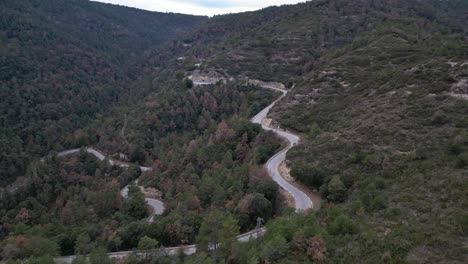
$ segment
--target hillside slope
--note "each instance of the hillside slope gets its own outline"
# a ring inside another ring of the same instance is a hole
[[[207,62],[208,67],[224,69],[229,75],[241,75],[268,80],[276,80],[295,79],[310,72],[314,66],[321,63],[321,57],[327,52],[341,46],[352,44],[357,36],[379,29],[391,28],[395,25],[409,26],[413,24],[419,31],[415,37],[421,41],[425,40],[428,45],[435,45],[437,40],[443,46],[448,44],[441,40],[433,39],[432,35],[441,34],[446,35],[459,34],[465,30],[467,5],[464,1],[451,1],[443,2],[427,0],[423,1],[395,1],[363,0],[350,2],[337,0],[328,1],[323,0],[288,6],[268,8],[257,12],[228,16],[210,20],[202,29],[229,29],[229,34],[222,40],[217,42]]]
[[[391,262],[432,263],[462,263],[467,256],[465,251],[468,214],[464,210],[467,201],[466,179],[468,174],[467,83],[468,72],[467,17],[468,7],[466,1],[389,1],[369,0],[353,1],[329,0],[310,2],[293,6],[262,10],[254,14],[240,14],[237,19],[211,20],[210,23],[220,23],[217,28],[235,28],[239,30],[212,44],[210,52],[201,53],[195,48],[193,52],[205,60],[201,69],[213,69],[228,76],[246,76],[257,79],[280,81],[293,88],[285,103],[276,107],[271,115],[277,121],[290,130],[300,132],[305,140],[288,155],[292,176],[312,188],[319,189],[332,208],[338,208],[351,218],[355,229],[345,231],[345,235],[328,237],[330,262],[363,263],[375,263],[384,259]],[[332,218],[325,208],[317,215],[324,225],[329,225]],[[245,23],[255,21],[248,27],[237,27],[223,23]],[[261,23],[270,11],[275,9],[275,18]],[[240,19],[256,15],[258,20]],[[286,239],[293,248],[294,242]]]
[[[2,179],[21,175],[31,158],[51,149],[62,149],[70,145],[92,145],[113,156],[155,168],[140,176],[140,184],[150,188],[164,200],[167,212],[152,224],[143,223],[145,203],[136,203],[137,214],[114,197],[117,189],[141,175],[132,167],[127,171],[107,166],[84,155],[63,160],[52,157],[36,163],[26,174],[28,180],[21,190],[2,195],[0,235],[3,259],[19,259],[42,254],[87,254],[99,246],[108,251],[136,249],[144,241],[165,246],[203,241],[214,243],[224,238],[217,255],[208,251],[192,257],[156,260],[174,263],[213,263],[217,260],[235,263],[464,263],[467,258],[468,208],[468,53],[467,36],[468,2],[464,0],[319,0],[250,12],[205,18],[153,13],[80,1],[12,1],[2,2],[0,44],[2,106],[0,132],[0,170]],[[274,94],[235,80],[199,87],[187,78],[195,70],[213,72],[226,77],[244,77],[284,83],[291,92],[271,110],[273,121],[301,136],[302,141],[288,152],[287,161],[293,177],[307,187],[320,191],[324,201],[321,210],[299,214],[285,210],[278,188],[259,167],[280,147],[280,140],[247,121],[250,117],[273,100]],[[268,221],[266,235],[261,240],[238,244],[230,240],[236,232],[251,230],[260,218]],[[37,241],[48,241],[55,246],[48,252],[30,253]],[[161,32],[175,32],[163,39]]]
[[[64,145],[73,143],[70,135],[76,129],[82,127],[99,112],[107,110],[121,95],[128,87],[130,82],[138,78],[145,65],[141,63],[147,49],[155,49],[196,26],[207,18],[183,15],[158,13],[86,1],[45,0],[9,1],[0,2],[0,96],[3,100],[0,104],[0,182],[22,175],[32,156],[42,155],[50,149],[62,149]]]

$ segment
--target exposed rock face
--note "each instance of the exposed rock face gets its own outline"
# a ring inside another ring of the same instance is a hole
[[[272,82],[266,82],[259,80],[250,80],[248,81],[250,84],[257,85],[263,87],[278,89],[285,89],[285,87],[282,83]]]
[[[188,77],[193,81],[194,86],[208,85],[217,83],[218,82],[226,82],[227,78],[214,70],[210,69],[211,70],[200,71],[202,70],[195,70],[191,76]]]
[[[468,79],[461,79],[460,81],[456,83],[452,86],[450,95],[456,98],[467,100],[468,100]]]

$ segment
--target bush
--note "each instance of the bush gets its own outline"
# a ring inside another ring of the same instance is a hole
[[[52,257],[50,256],[43,256],[41,257],[36,257],[30,258],[25,262],[23,263],[28,264],[47,264],[54,263],[54,261]]]
[[[136,247],[141,238],[144,234],[145,230],[145,224],[142,222],[133,222],[128,225],[122,229],[121,234],[123,247],[127,249],[130,248]]]
[[[185,86],[188,88],[193,88],[193,81],[192,80],[187,78],[186,80],[185,78]]]
[[[328,192],[327,197],[328,200],[334,202],[343,202],[345,199],[347,190],[341,179],[339,175],[334,175],[330,181],[329,180],[327,191]]]
[[[130,161],[133,163],[139,162],[141,164],[145,163],[146,157],[144,150],[139,146],[136,146],[134,145],[130,147]]]
[[[466,236],[468,236],[468,213],[464,213],[464,214],[458,217],[457,221],[460,228],[460,231],[461,235]]]
[[[357,233],[358,230],[356,226],[350,218],[344,215],[340,215],[332,221],[330,225],[328,226],[327,231],[332,235],[338,235],[353,234]]]
[[[136,184],[132,183],[129,185],[128,192],[128,198],[124,200],[123,207],[122,205],[123,210],[122,211],[126,214],[136,219],[141,219],[145,218],[148,214],[148,206],[143,194],[140,190]]]
[[[310,139],[315,139],[321,132],[321,130],[318,124],[316,123],[318,122],[313,122],[311,126],[310,127],[309,131],[308,136]]]
[[[456,164],[456,168],[461,168],[459,169],[465,168],[468,164],[468,153],[464,153],[460,155],[457,158]]]
[[[91,264],[112,264],[113,262],[110,258],[106,253],[105,249],[101,248],[96,248],[90,255],[89,260]]]
[[[262,250],[260,254],[261,258],[267,263],[275,262],[286,256],[289,249],[289,245],[284,237],[278,235],[267,241]]]
[[[272,204],[268,199],[267,200],[263,194],[256,193],[251,203],[250,208],[252,213],[251,216],[253,216],[255,220],[257,217],[261,217],[266,220],[270,218],[272,213]]]
[[[158,246],[159,242],[158,241],[147,236],[145,236],[141,238],[138,244],[138,249],[141,250],[147,250],[154,249]]]
[[[82,256],[78,256],[73,260],[72,264],[90,264],[90,262],[85,258],[87,257]]]
[[[278,197],[278,192],[279,188],[277,184],[274,182],[270,180],[271,181],[262,181],[255,184],[253,188],[255,192],[263,194],[265,198],[269,200],[271,203],[273,208],[275,208],[276,201]]]
[[[387,208],[388,204],[388,200],[384,193],[377,191],[377,190],[374,184],[369,184],[368,186],[362,189],[361,193],[361,200],[363,204],[367,211],[371,211],[384,209]]]
[[[59,251],[59,247],[56,242],[50,240],[45,238],[39,237],[34,237],[29,240],[29,242],[25,244],[24,251],[25,251],[25,255],[30,256],[54,256],[58,255]]]
[[[294,178],[300,181],[308,186],[319,189],[318,188],[324,183],[324,178],[325,180],[326,176],[323,172],[312,165],[308,163],[302,163],[300,164],[295,164],[291,169],[291,173]]]

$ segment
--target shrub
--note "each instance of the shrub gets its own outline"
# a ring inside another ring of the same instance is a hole
[[[312,165],[308,163],[303,163],[299,164],[295,164],[291,169],[291,173],[294,178],[300,181],[308,186],[313,187],[318,189],[324,182],[324,178],[325,180],[326,176],[323,172]]]
[[[25,262],[23,263],[28,264],[47,264],[54,263],[54,261],[52,257],[50,256],[43,256],[41,257],[36,257],[30,258]]]
[[[266,242],[260,255],[263,260],[265,260],[265,263],[273,263],[279,260],[285,256],[286,256],[289,249],[289,245],[284,237],[277,235],[271,239]]]
[[[468,164],[468,153],[464,153],[460,155],[457,158],[456,164],[456,168],[461,168],[459,169],[466,167]]]
[[[388,200],[386,196],[380,191],[381,192],[378,192],[374,184],[369,184],[367,187],[363,188],[361,196],[361,200],[363,204],[367,211],[371,211],[385,209],[388,205]]]
[[[92,251],[89,258],[90,263],[93,264],[112,264],[113,262],[110,258],[106,253],[105,249],[99,247]]]
[[[72,264],[90,264],[90,262],[85,258],[87,257],[82,256],[78,256],[73,260]]]
[[[187,78],[186,80],[185,78],[185,86],[188,88],[193,88],[193,81],[192,80]]]
[[[328,226],[327,231],[332,235],[338,235],[353,234],[357,233],[358,230],[356,226],[350,218],[344,215],[340,215],[332,221],[330,225]]]
[[[330,181],[329,180],[327,191],[327,198],[329,201],[336,202],[343,202],[345,199],[347,190],[341,179],[339,175],[334,175]]]
[[[138,247],[139,250],[147,250],[154,249],[158,246],[159,242],[158,241],[147,236],[144,236],[139,240]]]
[[[461,235],[466,236],[468,236],[468,213],[464,213],[463,215],[459,216],[457,220],[460,230]]]
[[[321,130],[318,124],[316,123],[318,122],[313,122],[311,126],[310,124],[310,127],[308,135],[310,139],[314,139],[320,134]]]

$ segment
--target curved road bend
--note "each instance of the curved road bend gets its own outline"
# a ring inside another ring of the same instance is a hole
[[[279,167],[286,158],[286,154],[294,145],[298,144],[300,138],[293,134],[276,128],[272,128],[262,124],[262,120],[267,116],[271,108],[288,93],[287,90],[263,85],[260,87],[282,92],[282,96],[281,96],[251,119],[252,123],[260,124],[264,130],[272,131],[289,142],[288,146],[268,160],[265,166],[273,179],[278,185],[289,193],[294,198],[296,211],[302,211],[313,207],[313,203],[309,196],[285,180],[280,173]]]
[[[149,206],[153,209],[151,214],[146,221],[153,222],[154,220],[154,216],[163,214],[165,208],[163,202],[159,200],[151,198],[145,198]],[[98,159],[102,161],[107,157],[104,154],[92,148],[86,148],[85,151],[93,155]],[[57,156],[60,157],[77,153],[81,150],[79,149],[72,149],[64,151],[58,153]],[[116,161],[109,158],[109,164],[127,168],[129,164],[119,161]],[[122,197],[127,198],[128,196],[128,186],[125,186],[121,191]],[[141,171],[148,171],[152,169],[148,167],[140,166]]]
[[[295,205],[296,211],[302,211],[313,207],[313,202],[306,194],[285,180],[281,175],[279,169],[280,164],[285,160],[287,151],[299,142],[300,138],[297,136],[288,132],[266,126],[261,123],[267,115],[272,107],[288,93],[287,90],[266,85],[259,85],[263,88],[270,89],[281,92],[281,96],[251,119],[251,123],[261,124],[262,128],[273,132],[287,140],[288,146],[269,159],[265,165],[270,175],[280,186],[291,194],[295,201]],[[169,255],[175,255],[182,251],[187,255],[196,253],[196,245],[183,246],[147,251],[127,251],[108,253],[108,257],[120,259],[124,258],[131,253],[141,256],[148,254]],[[260,228],[237,236],[238,241],[247,241],[258,238],[266,232],[266,228]],[[76,256],[67,256],[55,258],[55,263],[72,263]],[[86,151],[92,154],[102,161],[106,156],[98,151],[87,147]],[[79,152],[79,148],[58,153],[58,157],[74,153]],[[112,164],[116,164],[123,167],[128,167],[128,164],[116,161],[108,160]],[[124,198],[128,195],[128,185],[120,192]],[[144,171],[151,170],[151,168],[145,167],[139,167]],[[156,202],[160,204],[164,208],[161,202],[153,199]],[[147,220],[152,221],[154,214]],[[148,198],[147,199],[148,203],[152,206]]]
[[[163,202],[159,200],[151,198],[145,198],[145,199],[149,206],[153,208],[153,210],[151,214],[147,219],[148,222],[154,222],[154,217],[157,215],[162,215],[165,209]],[[121,196],[125,198],[129,197],[128,196],[128,185],[121,190]],[[137,180],[135,182],[138,186],[138,180]]]
[[[106,155],[97,150],[96,150],[92,148],[86,148],[85,151],[90,154],[94,155],[97,158],[102,161],[106,158]],[[78,153],[81,149],[79,148],[75,148],[77,149],[72,149],[64,151],[57,153],[57,157],[62,157],[68,155]],[[131,166],[127,163],[110,159],[109,158],[109,163],[112,165],[116,165],[122,167],[127,167]],[[142,166],[140,166],[141,171],[145,172],[151,170],[151,168]]]

